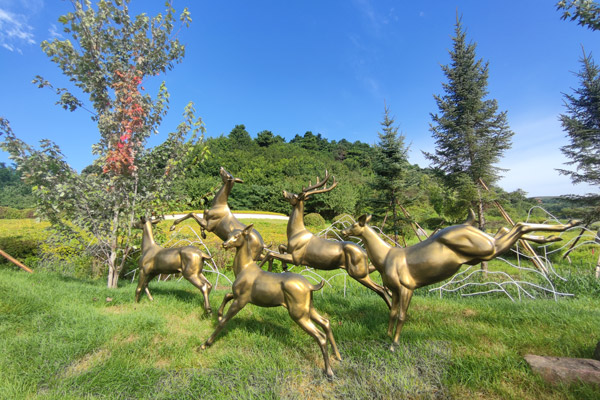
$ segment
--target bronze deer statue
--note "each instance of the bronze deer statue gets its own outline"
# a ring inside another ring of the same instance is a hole
[[[312,292],[319,290],[323,287],[324,281],[317,285],[312,285],[306,278],[299,274],[287,272],[281,273],[274,273],[262,270],[252,258],[250,240],[253,224],[231,234],[229,239],[222,244],[225,249],[236,248],[236,253],[233,265],[233,270],[236,278],[232,286],[232,292],[226,294],[218,310],[218,325],[213,333],[200,348],[204,349],[213,344],[216,337],[230,319],[249,303],[263,307],[283,306],[287,309],[291,318],[305,331],[317,341],[323,354],[326,377],[333,378],[333,372],[330,365],[327,344],[329,342],[336,358],[341,361],[340,354],[335,343],[329,320],[320,315],[313,307]],[[224,317],[223,314],[226,303],[233,301]],[[325,333],[318,329],[316,325],[321,326]]]
[[[463,264],[475,265],[483,261],[488,261],[507,251],[517,240],[525,240],[540,243],[547,243],[562,240],[554,235],[550,237],[526,235],[530,232],[542,231],[562,232],[576,225],[576,221],[556,225],[517,223],[511,229],[503,228],[493,237],[476,228],[474,212],[470,210],[468,219],[465,223],[441,229],[424,241],[405,248],[393,247],[387,244],[368,224],[372,216],[363,215],[352,225],[342,231],[342,235],[359,237],[363,239],[370,259],[381,275],[385,286],[392,291],[392,301],[387,334],[394,337],[390,350],[399,344],[399,337],[414,290],[420,287],[439,282],[455,274]]]
[[[305,228],[304,221],[304,202],[312,195],[331,191],[337,184],[334,177],[331,185],[327,188],[326,184],[330,176],[327,170],[325,176],[321,182],[317,177],[317,183],[306,188],[299,194],[290,193],[284,190],[282,195],[293,207],[287,226],[287,246],[281,244],[280,252],[285,254],[268,253],[264,260],[274,258],[289,264],[304,265],[321,270],[345,269],[349,275],[363,285],[377,293],[391,309],[391,302],[385,288],[375,283],[368,274],[374,270],[369,268],[367,253],[358,244],[348,241],[338,241],[317,237]]]
[[[192,218],[200,225],[202,233],[202,238],[206,237],[204,231],[213,232],[223,241],[227,240],[230,234],[235,230],[243,230],[246,226],[235,217],[228,206],[228,198],[235,183],[243,183],[242,179],[234,177],[221,166],[220,173],[223,183],[213,200],[210,209],[205,210],[202,218],[194,213],[190,213],[174,221],[170,229],[172,232],[176,225],[187,219]],[[257,230],[253,230],[250,237],[250,243],[253,259],[258,260],[262,259],[262,252],[265,247],[264,242],[260,234]]]
[[[212,287],[211,283],[208,280],[202,273],[204,260],[212,258],[195,247],[191,246],[172,248],[164,248],[156,244],[153,236],[152,225],[158,223],[159,220],[152,221],[141,216],[140,221],[134,223],[133,227],[139,229],[143,229],[142,246],[142,254],[139,261],[139,279],[135,294],[135,301],[139,302],[141,293],[144,289],[150,300],[153,300],[148,288],[148,284],[157,274],[166,274],[181,273],[185,278],[202,292],[204,299],[204,307],[206,312],[210,313],[211,309],[208,297]]]

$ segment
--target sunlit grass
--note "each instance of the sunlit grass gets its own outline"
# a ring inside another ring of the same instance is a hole
[[[293,323],[283,308],[261,308],[249,305],[231,321],[210,349],[198,349],[214,328],[217,319],[204,315],[200,292],[186,281],[152,282],[149,287],[155,298],[154,303],[145,298],[138,304],[133,301],[135,285],[122,280],[120,289],[108,290],[103,281],[79,280],[46,273],[29,274],[0,269],[0,398],[179,398],[389,398],[466,398],[573,399],[598,398],[600,388],[581,384],[554,387],[543,382],[529,370],[522,356],[529,353],[554,356],[590,358],[596,343],[600,316],[596,298],[511,302],[505,299],[473,298],[456,299],[415,296],[401,338],[401,346],[395,354],[387,350],[390,339],[385,335],[388,311],[381,299],[352,280],[348,280],[344,297],[343,276],[337,277],[314,297],[315,307],[330,319],[343,358],[342,362],[332,361],[336,378],[332,383],[323,377],[321,355],[316,342]],[[213,291],[210,300],[213,310],[217,308],[228,289]]]

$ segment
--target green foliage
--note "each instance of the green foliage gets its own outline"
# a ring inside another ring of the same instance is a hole
[[[6,120],[0,118],[0,133],[4,133],[5,139],[1,144],[2,149],[9,152],[21,172],[33,189],[40,215],[48,219],[59,235],[84,242],[91,241],[99,250],[95,252],[108,267],[108,287],[114,287],[132,249],[131,223],[138,215],[153,212],[161,213],[174,205],[178,192],[174,184],[190,160],[198,154],[197,133],[203,130],[201,119],[196,119],[191,103],[185,108],[183,121],[161,146],[151,150],[145,147],[148,137],[156,131],[168,109],[169,94],[163,81],[154,97],[144,92],[142,82],[170,69],[183,58],[184,48],[177,39],[175,10],[168,4],[164,13],[151,18],[144,13],[134,17],[129,15],[128,0],[103,0],[94,5],[90,2],[73,1],[74,11],[60,17],[66,38],[42,42],[42,49],[78,89],[88,96],[92,106],[92,119],[97,122],[100,138],[93,148],[96,159],[93,166],[79,175],[66,163],[58,147],[48,140],[41,141],[41,150],[33,148],[15,137]],[[34,81],[40,87],[50,87],[60,95],[58,105],[72,111],[85,105],[66,88],[56,88],[39,75]],[[185,9],[180,18],[181,24],[186,25],[192,20]]]
[[[30,208],[22,209],[18,209],[10,207],[6,207],[0,206],[0,219],[14,219],[31,218],[35,218],[35,210]]]
[[[384,111],[384,119],[381,123],[382,128],[382,132],[378,134],[379,141],[376,147],[376,154],[373,164],[373,171],[375,175],[373,185],[376,190],[377,195],[375,202],[376,211],[380,214],[389,214],[388,219],[392,227],[396,242],[399,229],[400,222],[405,220],[399,217],[398,212],[399,205],[406,205],[406,197],[402,194],[406,192],[408,169],[409,165],[407,157],[408,149],[404,143],[404,135],[398,132],[398,127],[394,125],[394,118],[390,116],[389,109],[386,105]]]
[[[496,100],[484,100],[487,95],[488,63],[476,59],[475,44],[466,42],[466,34],[459,19],[457,20],[453,42],[453,48],[450,52],[451,63],[441,67],[449,83],[443,83],[444,95],[434,97],[441,114],[432,114],[431,131],[436,142],[435,154],[423,152],[434,166],[442,172],[447,188],[458,192],[453,196],[458,201],[452,206],[457,210],[452,213],[466,215],[467,208],[477,203],[482,204],[481,190],[477,190],[478,180],[482,179],[487,184],[493,184],[499,177],[500,168],[494,166],[505,151],[512,145],[510,140],[514,133],[509,129],[505,112],[497,112],[498,106]],[[479,211],[481,222],[483,216],[480,207]]]
[[[15,168],[11,166],[6,166],[5,163],[0,163],[0,206],[5,206],[18,209],[23,209],[35,207],[35,200],[32,194],[31,187],[21,180],[21,173]],[[22,217],[13,217],[17,219]]]
[[[325,219],[318,213],[309,213],[304,216],[304,222],[307,227],[324,227],[326,223]]]
[[[569,175],[574,184],[585,182],[600,189],[600,68],[596,65],[591,56],[584,53],[581,60],[582,68],[577,74],[580,80],[580,87],[574,90],[574,94],[564,94],[567,113],[560,116],[561,123],[571,143],[560,148],[563,154],[571,160],[565,164],[576,166],[574,170],[559,169],[560,174]],[[573,198],[581,205],[587,208],[585,218],[588,223],[600,219],[600,194],[590,194],[586,196],[578,196]]]
[[[568,19],[572,21],[576,21],[579,25],[584,26],[592,30],[600,30],[600,6],[596,1],[590,0],[561,0],[556,4],[557,10],[564,12],[560,18],[564,20]]]
[[[261,210],[289,214],[289,204],[282,199],[282,190],[296,192],[327,170],[339,181],[338,187],[331,192],[310,199],[306,205],[306,213],[318,212],[328,220],[343,212],[357,214],[366,209],[372,196],[369,183],[372,177],[370,167],[373,150],[370,146],[359,142],[353,144],[346,141],[330,142],[319,135],[307,134],[306,137],[316,141],[317,145],[311,146],[303,142],[304,138],[288,143],[267,131],[261,131],[261,138],[276,138],[267,145],[257,138],[256,143],[241,148],[238,140],[233,140],[231,136],[206,139],[206,145],[209,153],[204,163],[192,166],[180,182],[188,197],[188,208],[203,208],[210,204],[211,196],[222,183],[218,174],[221,166],[238,178],[243,179],[244,183],[235,185],[229,198],[229,204],[232,209]],[[339,152],[344,148],[344,156]]]

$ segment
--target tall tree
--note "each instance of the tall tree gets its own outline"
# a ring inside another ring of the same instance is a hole
[[[405,136],[399,132],[399,128],[395,124],[394,117],[390,116],[389,108],[386,104],[384,107],[384,118],[381,124],[382,128],[382,132],[378,133],[379,141],[376,146],[377,151],[373,164],[373,170],[375,174],[375,187],[379,195],[378,202],[381,210],[382,208],[387,213],[391,212],[391,216],[394,235],[394,240],[398,242],[398,236],[400,221],[398,214],[398,206],[402,196],[402,189],[405,183],[407,169],[409,164],[407,158],[408,149],[404,143]]]
[[[571,144],[561,147],[561,151],[571,160],[565,164],[576,166],[575,170],[558,169],[560,173],[570,176],[573,183],[587,183],[600,188],[600,69],[593,60],[591,54],[584,54],[581,59],[582,69],[576,74],[580,81],[580,87],[574,90],[572,94],[564,94],[566,113],[559,116],[561,123],[570,140]],[[592,207],[586,219],[594,220],[600,217],[600,194],[591,195],[579,197],[579,200]]]
[[[6,135],[1,147],[8,151],[27,179],[34,185],[39,210],[59,233],[92,242],[99,255],[108,266],[108,287],[117,287],[119,275],[133,247],[131,225],[137,214],[153,211],[162,212],[173,199],[172,184],[182,169],[191,145],[186,139],[188,134],[202,129],[201,121],[195,118],[192,104],[186,107],[183,121],[160,148],[150,152],[145,146],[148,136],[157,130],[168,108],[168,92],[163,81],[154,97],[144,91],[142,83],[170,69],[184,57],[184,46],[179,43],[174,29],[177,22],[174,10],[167,1],[165,13],[151,18],[144,14],[133,17],[129,14],[128,0],[100,0],[94,6],[89,0],[71,0],[74,11],[60,17],[66,39],[42,42],[42,49],[78,89],[88,96],[91,106],[84,107],[84,102],[66,88],[55,88],[40,75],[33,81],[41,87],[50,87],[60,96],[58,104],[71,111],[82,107],[91,112],[100,134],[100,140],[93,148],[96,159],[90,173],[78,174],[66,163],[58,147],[48,140],[42,141],[41,150],[34,149],[15,137],[6,120],[0,118],[0,133]],[[191,20],[187,8],[180,16],[181,25],[186,26]]]
[[[433,121],[429,126],[436,143],[435,154],[424,152],[425,156],[432,161],[433,166],[443,172],[447,187],[458,193],[458,197],[461,201],[460,214],[466,215],[467,207],[477,206],[480,228],[485,229],[485,221],[483,213],[483,196],[478,182],[481,178],[486,184],[492,184],[499,179],[501,169],[494,166],[499,160],[504,151],[510,148],[513,132],[509,129],[505,112],[498,112],[497,100],[487,99],[488,63],[476,58],[476,44],[466,42],[466,33],[462,26],[461,20],[457,18],[453,40],[453,48],[450,52],[451,64],[441,66],[448,82],[442,84],[445,94],[434,96],[440,113],[431,115]]]

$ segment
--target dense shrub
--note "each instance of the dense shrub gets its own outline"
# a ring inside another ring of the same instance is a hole
[[[30,208],[24,209],[18,209],[10,207],[6,207],[0,206],[0,219],[12,219],[35,218],[35,209]]]
[[[325,219],[318,213],[308,213],[304,218],[304,222],[306,226],[311,227],[320,227],[325,225],[326,223]]]
[[[39,241],[35,239],[18,237],[6,237],[0,238],[0,248],[14,258],[26,265],[30,266],[36,262],[39,254]],[[9,261],[0,256],[0,263],[9,263]]]

